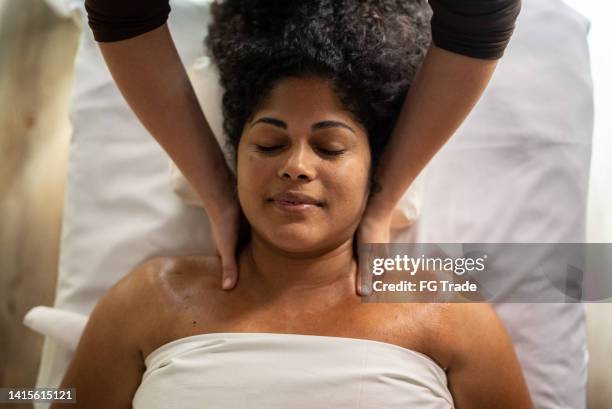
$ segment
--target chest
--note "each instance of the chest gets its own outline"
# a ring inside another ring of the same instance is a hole
[[[299,334],[364,339],[388,343],[426,354],[436,360],[441,360],[430,348],[428,323],[431,319],[428,309],[421,305],[397,304],[363,304],[359,302],[342,303],[328,308],[320,308],[316,305],[304,305],[297,308],[271,302],[267,303],[227,302],[219,299],[212,302],[192,303],[186,308],[171,308],[165,313],[158,316],[158,330],[143,339],[142,351],[144,356],[162,345],[178,339],[205,333],[270,333]]]

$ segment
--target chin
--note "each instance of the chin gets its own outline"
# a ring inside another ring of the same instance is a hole
[[[285,225],[273,229],[269,227],[263,231],[260,230],[258,235],[271,245],[284,252],[299,253],[311,253],[325,248],[327,243],[322,235],[318,232],[312,232],[313,229],[305,226],[294,225],[290,226]]]

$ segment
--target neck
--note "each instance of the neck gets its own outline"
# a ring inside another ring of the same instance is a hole
[[[335,300],[339,296],[355,295],[356,271],[357,266],[354,258],[352,238],[345,242],[328,249],[324,249],[309,253],[290,253],[280,250],[253,233],[252,240],[245,248],[240,258],[240,273],[242,281],[244,274],[249,276],[249,285],[260,294],[272,298],[298,297],[302,300],[308,296],[323,297],[325,293],[333,294]]]

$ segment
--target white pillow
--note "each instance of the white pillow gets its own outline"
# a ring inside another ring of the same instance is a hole
[[[28,311],[23,320],[24,325],[41,334],[48,336],[58,343],[61,347],[65,348],[72,352],[76,349],[82,333],[88,320],[88,316],[65,310],[43,306],[37,306]]]

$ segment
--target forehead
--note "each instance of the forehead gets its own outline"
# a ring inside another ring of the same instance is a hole
[[[330,80],[314,76],[292,77],[281,80],[272,88],[258,107],[257,111],[253,113],[251,120],[263,114],[281,117],[290,121],[303,121],[307,123],[312,123],[322,119],[338,119],[359,127],[352,115],[344,106],[336,93]]]

